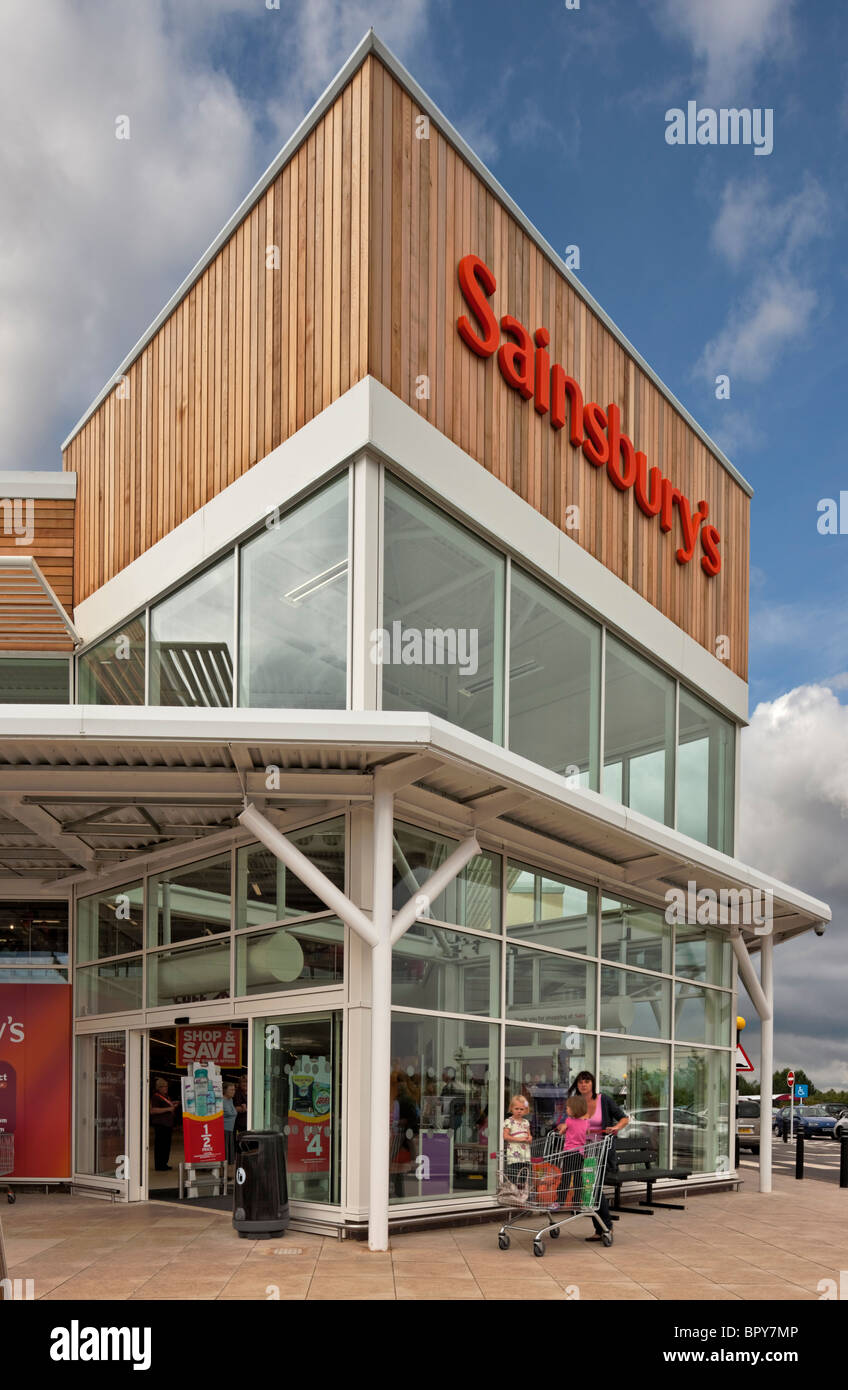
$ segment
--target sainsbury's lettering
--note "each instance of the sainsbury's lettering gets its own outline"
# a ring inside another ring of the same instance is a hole
[[[587,463],[598,469],[605,469],[610,484],[622,494],[632,490],[639,510],[648,517],[659,516],[659,527],[665,534],[673,530],[675,514],[682,543],[675,549],[675,559],[680,566],[691,562],[700,538],[702,571],[710,578],[721,572],[720,533],[709,521],[709,502],[703,498],[694,505],[656,465],[649,468],[647,457],[621,429],[620,407],[612,401],[605,409],[596,401],[584,402],[582,388],[559,363],[551,363],[549,348],[551,337],[548,327],[538,326],[532,336],[524,324],[508,313],[498,320],[489,301],[498,288],[492,271],[476,254],[464,255],[458,265],[458,283],[468,311],[457,318],[457,333],[476,356],[487,359],[497,353],[498,368],[505,382],[525,400],[533,399],[536,413],[548,417],[551,427],[558,432],[569,425],[569,441],[573,448],[581,448]]]

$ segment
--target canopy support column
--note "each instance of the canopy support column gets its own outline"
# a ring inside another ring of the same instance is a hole
[[[247,805],[238,820],[371,947],[371,992],[369,1248],[376,1251],[388,1250],[391,1096],[391,971],[392,947],[416,919],[428,916],[431,901],[440,895],[481,848],[473,835],[464,840],[396,914],[392,913],[394,791],[398,788],[399,767],[374,774],[372,916],[371,920],[253,805]],[[409,774],[420,772],[421,759],[408,759]]]

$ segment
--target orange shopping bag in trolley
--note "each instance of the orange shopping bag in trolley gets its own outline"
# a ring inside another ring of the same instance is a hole
[[[532,1160],[530,1200],[534,1205],[545,1206],[551,1206],[556,1203],[558,1191],[562,1176],[561,1169],[542,1158]]]

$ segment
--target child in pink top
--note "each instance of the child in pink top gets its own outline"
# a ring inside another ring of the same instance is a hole
[[[558,1133],[564,1135],[563,1176],[559,1192],[560,1206],[570,1207],[576,1206],[582,1182],[583,1157],[589,1126],[588,1104],[585,1097],[578,1093],[568,1097],[566,1107],[566,1120],[558,1126]]]

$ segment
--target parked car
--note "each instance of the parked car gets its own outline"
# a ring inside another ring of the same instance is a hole
[[[794,1113],[794,1123],[790,1135],[790,1109],[782,1110],[779,1120],[779,1134],[781,1138],[788,1138],[800,1134],[805,1138],[833,1138],[835,1126],[837,1122],[835,1117],[827,1113],[824,1105],[796,1106]]]
[[[821,1104],[827,1113],[833,1116],[837,1121],[844,1116],[848,1116],[848,1107],[842,1103],[827,1102]]]
[[[736,1131],[739,1142],[740,1149],[749,1149],[755,1153],[759,1153],[760,1147],[760,1100],[748,1097],[738,1099],[736,1109],[736,1118],[737,1122]]]
[[[843,1113],[843,1116],[837,1120],[834,1126],[833,1137],[836,1140],[841,1141],[841,1139],[848,1136],[848,1113]]]

